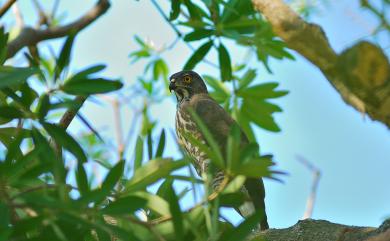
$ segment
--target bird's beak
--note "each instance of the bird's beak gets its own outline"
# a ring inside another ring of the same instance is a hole
[[[171,93],[173,89],[174,92],[176,88],[176,86],[175,81],[173,80],[171,80],[169,85],[169,89]]]

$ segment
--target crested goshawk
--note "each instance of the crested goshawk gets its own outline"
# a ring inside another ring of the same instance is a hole
[[[218,145],[223,156],[226,157],[226,145],[231,127],[236,124],[235,120],[208,94],[207,88],[201,77],[195,71],[182,71],[171,75],[170,80],[169,89],[174,91],[177,98],[176,129],[179,144],[188,154],[193,160],[196,171],[200,176],[207,171],[209,164],[209,159],[207,155],[185,138],[186,133],[191,135],[206,145],[207,142],[194,119],[190,109],[198,116],[205,125]],[[262,219],[259,227],[263,230],[268,229],[267,216],[266,216],[264,199],[265,195],[264,185],[262,179],[252,178],[247,178],[242,188],[247,200],[243,205],[238,208],[238,212],[244,217],[250,216],[257,210],[261,210]],[[216,170],[214,174],[214,178],[212,185],[214,189],[218,186],[224,177],[223,171]],[[241,130],[241,141],[240,146],[242,147],[250,143],[244,133]]]

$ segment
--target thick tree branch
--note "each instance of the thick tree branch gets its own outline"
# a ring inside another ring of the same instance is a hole
[[[340,94],[345,102],[364,114],[368,114],[374,120],[380,121],[390,128],[390,67],[389,62],[386,56],[380,48],[368,42],[360,42],[338,55],[331,47],[325,34],[322,30],[320,26],[306,22],[301,18],[287,5],[281,0],[252,0],[254,7],[265,16],[273,28],[275,34],[282,38],[291,49],[293,49],[306,58],[319,68]]]
[[[5,14],[16,1],[17,0],[8,0],[0,9],[0,18]]]
[[[285,229],[271,229],[258,233],[254,234],[254,237],[261,237],[265,240],[270,241],[346,241],[386,241],[390,240],[390,220],[385,221],[379,228],[350,226],[339,224],[328,222],[330,221],[307,219],[306,220],[302,220],[293,226]]]
[[[52,27],[45,29],[36,29],[29,27],[23,28],[18,37],[17,37],[8,44],[7,49],[7,58],[13,57],[18,51],[24,47],[37,44],[38,42],[50,39],[56,38],[63,37],[74,31],[79,32],[105,13],[109,9],[110,5],[109,0],[99,0],[95,6],[91,9],[84,15],[75,21],[66,25],[57,27]]]

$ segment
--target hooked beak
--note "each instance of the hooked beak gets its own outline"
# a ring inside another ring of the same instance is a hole
[[[177,87],[173,78],[170,82],[169,87],[170,92],[172,92],[172,90],[175,91],[176,87]]]

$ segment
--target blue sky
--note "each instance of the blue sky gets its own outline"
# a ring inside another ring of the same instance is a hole
[[[378,226],[390,213],[390,131],[382,124],[371,120],[344,103],[338,94],[317,68],[294,52],[295,61],[270,61],[274,75],[269,75],[259,63],[253,63],[259,74],[258,81],[276,81],[280,83],[280,89],[289,90],[290,94],[274,102],[283,108],[284,112],[275,116],[282,131],[275,134],[260,129],[255,132],[263,150],[274,154],[279,168],[289,173],[284,179],[284,184],[266,180],[267,197],[266,202],[270,227],[286,227],[295,224],[303,215],[312,180],[311,173],[297,161],[296,155],[301,155],[316,165],[322,172],[313,218],[352,225]],[[120,77],[130,86],[143,71],[143,63],[129,64],[128,54],[138,48],[133,39],[134,34],[152,40],[157,46],[171,43],[175,37],[174,32],[148,1],[116,0],[107,14],[79,35],[76,41],[73,57],[72,69],[80,69],[96,63],[108,63],[107,76]],[[357,40],[365,39],[377,43],[389,52],[390,42],[388,35],[382,34],[375,38],[370,38],[370,32],[376,25],[376,20],[370,14],[359,9],[357,0],[328,1],[330,6],[321,9],[320,13],[312,17],[311,21],[320,24],[326,32],[332,46],[338,52],[351,45]],[[109,104],[103,107],[89,102],[82,111],[97,128],[108,130],[103,133],[109,137],[113,137],[113,120]],[[151,112],[164,128],[173,128],[175,109],[174,98],[169,98],[152,107]],[[172,73],[179,71],[192,52],[180,42],[175,49],[164,54]],[[68,20],[78,16],[91,7],[94,1],[61,1],[61,8],[69,11]],[[133,115],[132,109],[123,109],[123,121],[127,130]],[[200,64],[196,69],[199,73],[218,75],[215,69]],[[243,59],[240,51],[231,43],[230,48],[233,61]],[[178,156],[178,149],[172,143],[164,154],[167,156]],[[75,121],[71,130],[75,133],[80,131],[81,125]],[[25,12],[30,12],[32,6],[26,5],[21,6]],[[169,7],[166,1],[160,1],[166,11]],[[234,213],[228,212],[237,223],[238,218]],[[27,13],[26,18],[33,15]],[[61,42],[57,40],[55,46]]]

